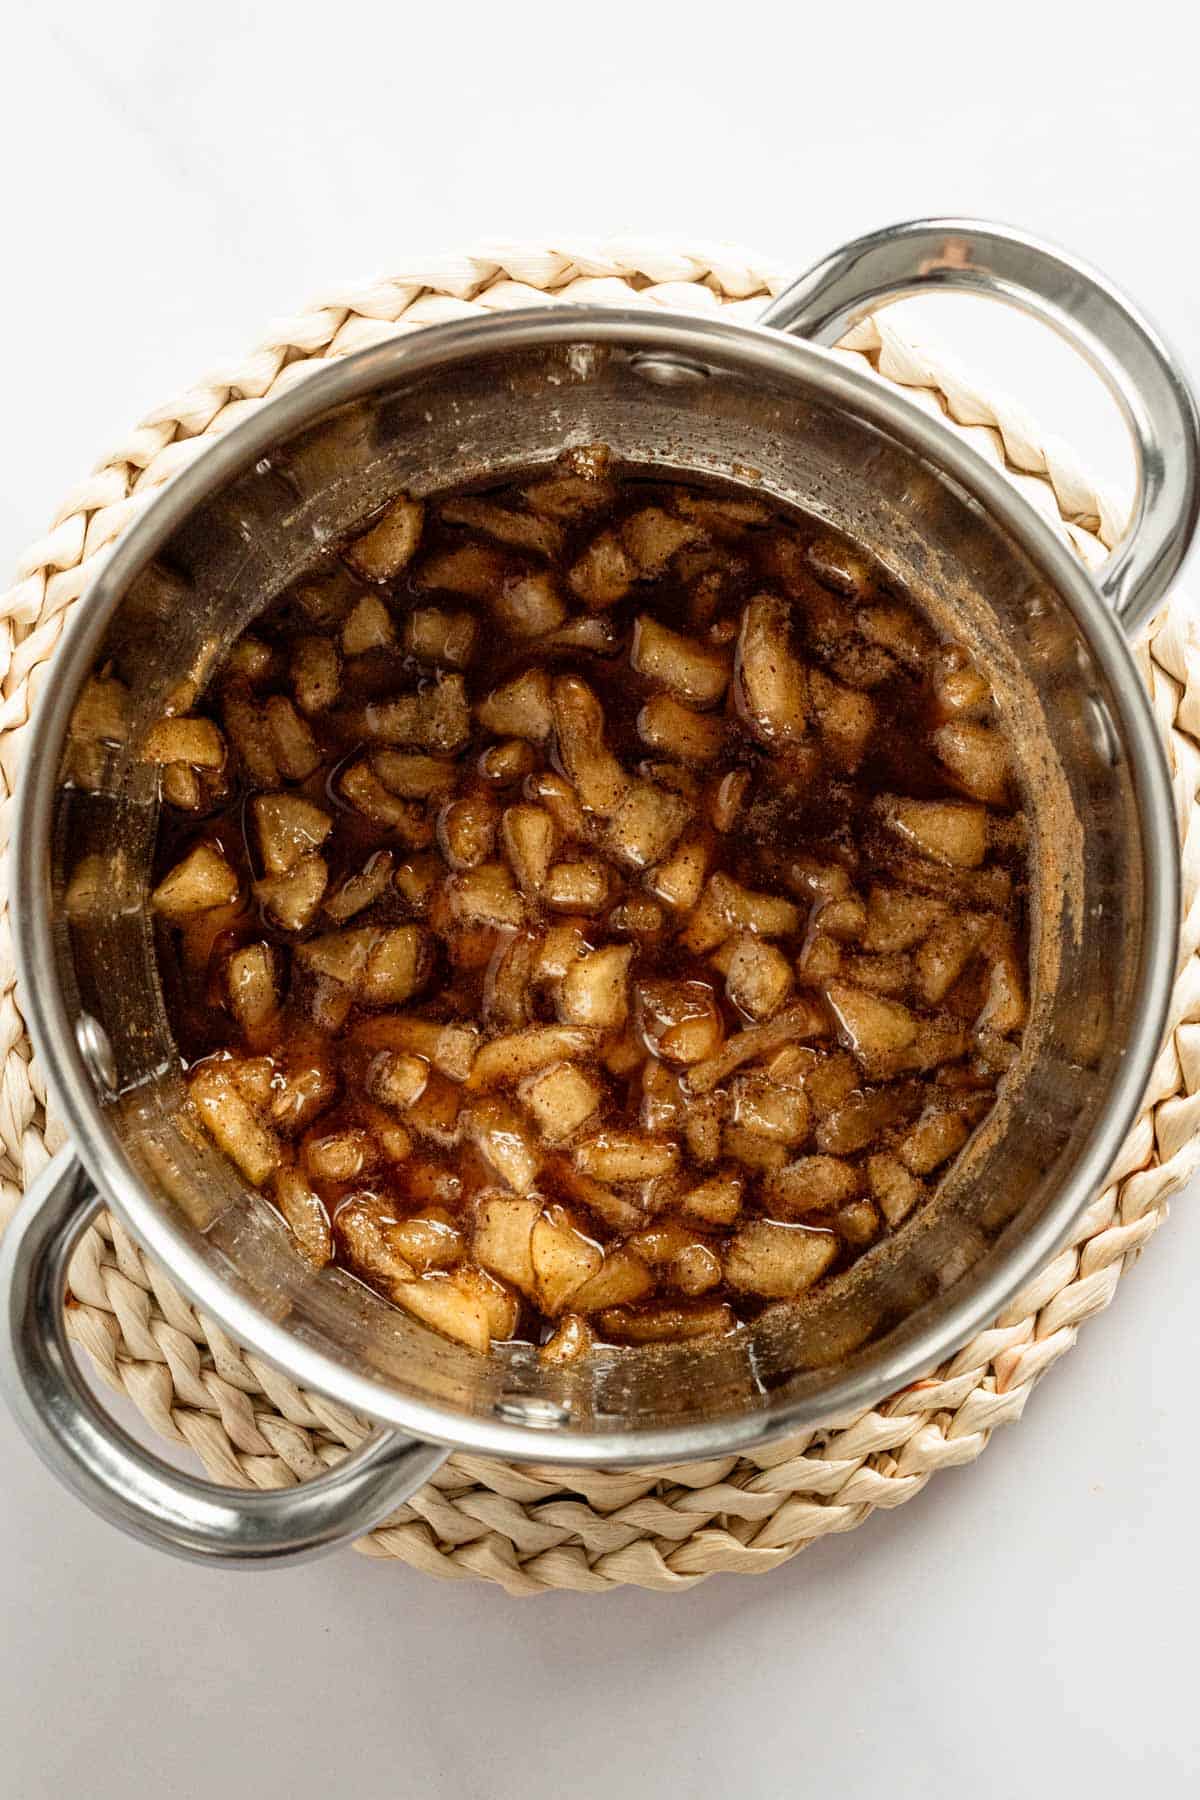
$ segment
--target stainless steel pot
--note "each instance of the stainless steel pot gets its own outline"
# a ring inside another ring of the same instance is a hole
[[[426,1479],[451,1448],[566,1465],[678,1461],[734,1451],[871,1402],[933,1366],[987,1322],[1060,1243],[1101,1180],[1137,1109],[1161,1036],[1176,957],[1179,881],[1170,792],[1154,724],[1125,636],[1161,596],[1185,553],[1197,514],[1197,414],[1185,382],[1157,335],[1104,281],[1017,234],[964,221],[898,226],[849,245],[781,295],[757,326],[631,310],[548,308],[420,332],[331,365],[215,443],[131,528],[78,610],[43,693],[25,763],[12,867],[22,1006],[71,1144],[33,1186],[3,1242],[3,1384],[20,1423],[43,1457],[89,1505],[136,1535],[187,1557],[247,1564],[308,1554],[368,1529]],[[312,1274],[275,1216],[196,1127],[185,1101],[156,978],[144,896],[158,793],[136,743],[182,675],[204,682],[227,644],[277,592],[400,487],[423,491],[549,461],[567,444],[599,440],[634,462],[737,479],[806,508],[861,542],[986,660],[1021,751],[1034,824],[1038,919],[1034,1019],[1027,1053],[1000,1112],[927,1210],[808,1307],[717,1344],[595,1354],[585,1366],[548,1367],[518,1346],[485,1361],[429,1332],[335,1270]],[[291,1376],[379,1422],[366,1446],[329,1475],[287,1491],[249,1495],[182,1476],[139,1448],[96,1407],[67,1347],[61,1302],[70,1252],[101,1206],[109,1206],[204,1312]],[[1043,318],[1087,355],[1119,400],[1141,460],[1134,521],[1095,581],[1012,486],[941,424],[825,348],[869,308],[928,286],[992,293]],[[77,702],[91,672],[111,664],[132,688],[132,717],[106,742],[82,742]]]

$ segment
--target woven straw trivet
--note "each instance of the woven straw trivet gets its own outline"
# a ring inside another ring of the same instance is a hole
[[[558,1588],[600,1593],[621,1584],[679,1591],[717,1572],[757,1573],[774,1567],[825,1534],[852,1529],[874,1510],[909,1501],[936,1471],[975,1460],[996,1427],[1019,1418],[1036,1380],[1073,1344],[1079,1323],[1108,1304],[1120,1278],[1166,1215],[1166,1199],[1196,1168],[1200,1139],[1200,824],[1195,805],[1200,772],[1200,646],[1188,611],[1178,599],[1150,628],[1138,654],[1170,760],[1183,854],[1184,930],[1170,1029],[1139,1118],[1106,1185],[1081,1220],[1075,1237],[996,1321],[929,1377],[866,1412],[751,1455],[638,1472],[566,1471],[455,1455],[423,1490],[358,1548],[444,1577],[483,1577],[518,1595]],[[23,729],[69,611],[121,533],[157,490],[218,435],[328,359],[422,326],[529,304],[564,300],[656,306],[752,319],[786,275],[732,246],[673,247],[626,241],[529,247],[494,243],[474,254],[432,260],[372,283],[333,290],[311,309],[278,322],[254,351],[145,418],[66,499],[49,534],[22,557],[17,582],[0,600],[0,847],[7,842]],[[132,1401],[154,1432],[195,1452],[216,1481],[247,1488],[289,1485],[338,1460],[368,1427],[323,1397],[300,1389],[195,1311],[107,1214],[83,1241],[71,1271],[70,1327],[105,1381]],[[884,317],[858,325],[838,353],[902,388],[1003,469],[1089,565],[1100,562],[1124,521],[1094,490],[1067,449],[1042,437],[1021,407],[982,395],[960,371],[918,350]],[[16,1004],[6,901],[0,940],[0,1227],[63,1136],[44,1108],[44,1086]]]

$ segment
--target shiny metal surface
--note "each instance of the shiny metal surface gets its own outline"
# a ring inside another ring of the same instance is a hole
[[[679,1460],[732,1451],[868,1403],[939,1361],[996,1312],[1058,1245],[1105,1172],[1134,1115],[1161,1037],[1175,960],[1179,877],[1169,786],[1145,693],[1109,602],[1139,609],[1180,558],[1195,517],[1194,413],[1178,412],[1188,481],[1172,482],[1160,403],[1126,395],[1144,460],[1142,521],[1152,545],[1133,535],[1104,594],[1003,477],[899,394],[783,331],[643,312],[566,307],[429,330],[340,361],[233,430],[172,484],[122,540],[72,624],[41,700],[22,789],[13,860],[18,953],[26,1018],[79,1155],[103,1197],[205,1312],[297,1380],[418,1438],[508,1458],[598,1465]],[[202,686],[224,647],[267,602],[401,486],[422,491],[547,463],[566,444],[600,440],[646,468],[739,479],[822,518],[867,546],[926,606],[987,655],[1012,726],[1034,720],[1023,777],[1034,796],[1044,943],[1059,957],[1059,980],[1042,983],[1037,1037],[1004,1134],[981,1151],[970,1174],[847,1287],[835,1283],[800,1323],[768,1324],[715,1346],[594,1355],[584,1367],[549,1368],[517,1346],[484,1361],[430,1333],[336,1271],[315,1276],[292,1251],[280,1223],[190,1122],[154,971],[144,900],[158,794],[132,748],[184,671]],[[54,1185],[25,1201],[26,1262],[7,1248],[5,1266],[24,1297],[4,1349],[30,1435],[91,1504],[171,1543],[170,1502],[137,1463],[101,1455],[96,1419],[63,1399],[51,1301],[66,1213]],[[879,263],[889,237],[882,233],[790,289],[772,312],[828,334],[871,300],[864,279],[914,283],[911,254]],[[85,758],[71,728],[78,696],[92,669],[110,664],[130,681],[129,737]],[[92,1014],[115,1057],[116,1096],[99,1093],[74,1034],[79,1013]],[[1076,270],[1075,307],[1097,339],[1114,295],[1093,304]],[[72,881],[89,855],[101,873],[88,907],[72,900]],[[994,274],[1017,284],[1017,240],[1002,233]],[[954,222],[918,228],[942,246],[984,229]],[[399,1453],[392,1506],[423,1478]],[[1128,386],[1135,377],[1125,341],[1110,353]],[[1044,271],[1033,246],[1023,281],[1036,291]]]
[[[83,1379],[67,1339],[62,1301],[70,1258],[81,1235],[103,1204],[69,1147],[49,1164],[27,1196],[0,1247],[0,1287],[6,1296],[0,1386],[28,1440],[63,1482],[94,1511],[143,1541],[181,1557],[210,1564],[259,1567],[312,1558],[370,1530],[396,1506],[396,1494],[412,1492],[440,1466],[447,1452],[387,1430],[373,1434],[358,1450],[326,1474],[290,1488],[250,1494],[189,1476],[142,1449],[99,1407]]]
[[[761,323],[831,346],[858,320],[883,303],[930,289],[995,297],[1044,321],[1087,359],[1116,399],[1135,443],[1139,485],[1133,515],[1100,578],[1100,588],[1127,629],[1134,630],[1162,599],[1188,548],[1200,506],[1200,433],[1195,399],[1174,357],[1150,323],[1103,275],[1057,249],[1012,230],[967,219],[916,220],[868,234],[842,247],[786,289],[768,306]]]

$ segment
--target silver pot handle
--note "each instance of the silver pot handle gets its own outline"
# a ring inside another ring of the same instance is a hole
[[[35,1450],[68,1487],[95,1512],[141,1540],[183,1557],[213,1565],[263,1567],[314,1556],[365,1533],[412,1494],[444,1461],[447,1451],[382,1429],[331,1471],[292,1487],[255,1493],[219,1486],[178,1471],[146,1451],[104,1413],[85,1384],[67,1338],[63,1314],[67,1266],[75,1246],[102,1204],[70,1148],[54,1159],[27,1193],[0,1246],[0,1292],[7,1296],[5,1336],[0,1346],[0,1383],[17,1420]]]
[[[1041,319],[1073,345],[1102,377],[1121,409],[1136,445],[1139,487],[1131,521],[1100,576],[1100,588],[1126,629],[1132,631],[1162,598],[1188,550],[1200,502],[1200,432],[1195,401],[1180,366],[1159,335],[1116,289],[1088,267],[1052,248],[1001,226],[953,218],[912,221],[868,234],[839,249],[790,286],[769,305],[759,322],[831,346],[859,319],[885,303],[928,289],[991,295]]]

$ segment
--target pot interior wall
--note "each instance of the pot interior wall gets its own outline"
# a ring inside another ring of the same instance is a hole
[[[781,1405],[821,1392],[835,1366],[885,1369],[910,1335],[985,1281],[1012,1240],[1041,1218],[1103,1109],[1122,1056],[1143,945],[1143,845],[1127,761],[1111,722],[1117,712],[1071,612],[1012,541],[937,469],[863,419],[825,403],[797,377],[750,371],[732,354],[687,379],[614,343],[577,343],[466,357],[455,368],[400,379],[387,391],[337,408],[213,494],[130,585],[97,660],[129,685],[132,710],[124,743],[68,742],[57,816],[53,899],[60,970],[77,1007],[100,1020],[115,1050],[119,1087],[106,1115],[127,1159],[210,1264],[298,1337],[393,1389],[459,1414],[490,1415],[519,1395],[550,1401],[576,1432],[661,1429]],[[936,620],[983,656],[1022,752],[1034,826],[1038,916],[1034,1027],[1002,1107],[928,1210],[803,1309],[771,1315],[727,1343],[598,1354],[580,1367],[543,1367],[529,1348],[509,1347],[486,1363],[415,1324],[340,1271],[310,1272],[270,1207],[244,1185],[190,1117],[156,978],[145,898],[157,803],[155,774],[136,759],[139,739],[186,675],[203,688],[228,644],[278,592],[401,487],[422,493],[471,480],[500,479],[588,442],[603,442],[632,463],[739,479],[830,523],[871,549]]]

